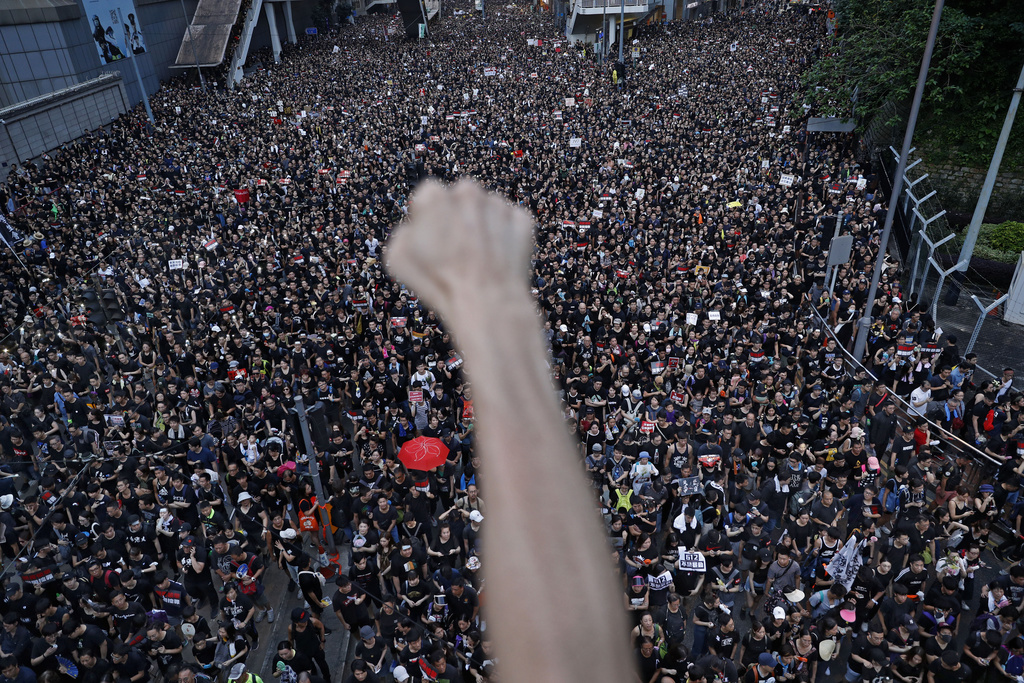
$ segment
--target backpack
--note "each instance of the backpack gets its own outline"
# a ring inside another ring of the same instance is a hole
[[[980,632],[989,629],[999,630],[1000,626],[998,617],[992,614],[984,613],[976,616],[970,625],[970,632]]]
[[[889,492],[885,499],[884,508],[885,512],[892,513],[902,508],[902,501],[909,491],[908,487],[897,483],[895,478],[891,478],[886,484],[886,488]]]
[[[817,555],[811,551],[805,557],[803,562],[800,567],[800,571],[801,579],[806,582],[812,581],[815,577],[817,566]]]
[[[809,491],[801,491],[794,494],[790,497],[788,502],[789,514],[794,518],[799,517],[802,512],[810,510],[810,506],[816,497],[814,493]]]

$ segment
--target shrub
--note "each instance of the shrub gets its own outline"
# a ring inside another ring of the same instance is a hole
[[[1009,221],[999,224],[982,224],[973,257],[1006,263],[1016,264],[1021,253],[1024,249],[1024,222]],[[961,239],[966,233],[966,226],[961,234]]]
[[[988,234],[987,243],[996,250],[1018,255],[1024,250],[1024,222],[1007,221],[997,225],[983,226],[982,232],[986,226],[991,228]]]

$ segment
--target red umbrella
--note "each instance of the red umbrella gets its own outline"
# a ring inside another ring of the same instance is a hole
[[[444,464],[450,449],[438,438],[421,436],[408,441],[402,446],[398,455],[400,461],[411,469],[425,471],[430,470]]]

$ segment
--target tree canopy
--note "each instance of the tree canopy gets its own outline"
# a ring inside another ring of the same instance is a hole
[[[1017,78],[1024,63],[1024,11],[1019,0],[946,0],[925,92],[915,144],[965,163],[985,166],[995,146]],[[821,56],[804,75],[808,97],[818,114],[846,116],[854,113],[861,126],[866,126],[891,105],[908,103],[913,95],[934,7],[934,0],[836,0],[836,34],[823,42]],[[1024,162],[1024,121],[1019,116],[1003,166]]]

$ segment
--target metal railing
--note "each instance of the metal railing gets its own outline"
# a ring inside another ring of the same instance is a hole
[[[953,456],[962,455],[985,470],[1000,466],[1003,461],[979,449],[973,444],[948,431],[939,424],[925,416],[912,412],[910,404],[894,393],[890,393],[891,397],[896,404],[898,413],[903,421],[913,423],[920,418],[925,420],[928,425],[931,436],[939,441],[945,453]],[[836,341],[837,348],[840,349],[847,363],[854,368],[866,371],[870,377],[874,377],[873,373],[867,368],[844,347],[828,324],[815,309],[811,308],[814,318],[812,323],[820,329],[830,338]]]
[[[938,192],[930,182],[928,172],[912,177],[910,171],[923,161],[919,158],[909,164],[904,174],[904,193],[897,203],[897,220],[904,232],[902,241],[907,249],[907,259],[903,263],[905,273],[910,274],[905,288],[910,295],[916,294],[919,301],[927,301],[926,293],[930,287],[929,278],[933,270],[939,275],[931,298],[930,313],[937,327],[941,327],[939,316],[939,300],[946,277],[956,270],[956,264],[946,269],[939,259],[950,248],[943,246],[957,239],[957,233],[949,224],[946,211],[938,201]],[[1006,299],[1005,295],[999,298],[986,297],[983,292],[981,297],[975,295],[971,296],[979,311],[971,339],[963,353],[970,353],[973,349],[982,325],[992,310],[998,308]],[[881,169],[892,187],[892,171],[887,163],[881,163]],[[995,380],[996,375],[979,364],[975,368]],[[894,158],[898,161],[898,152],[890,145],[889,150]],[[970,289],[969,283],[962,283],[961,288]]]

